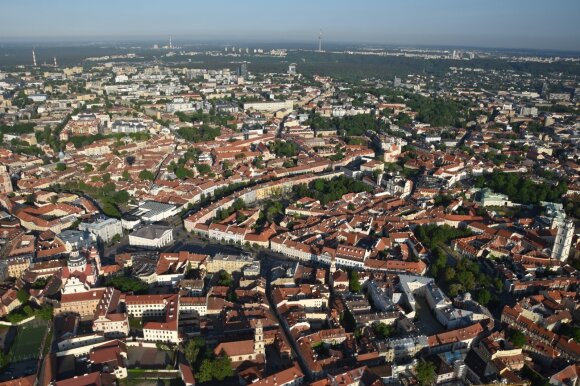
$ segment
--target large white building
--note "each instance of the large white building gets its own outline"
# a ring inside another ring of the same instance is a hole
[[[114,133],[121,133],[126,134],[131,133],[148,132],[148,125],[140,121],[131,121],[117,120],[112,124],[111,131]]]
[[[294,101],[290,100],[285,101],[260,102],[244,103],[244,110],[248,110],[252,109],[253,110],[260,111],[273,112],[285,109],[292,110],[293,108]]]
[[[129,235],[129,244],[132,246],[138,246],[158,249],[171,244],[173,241],[173,230],[169,227],[152,224],[139,229]]]
[[[182,98],[176,98],[171,102],[166,104],[166,111],[170,113],[179,112],[183,112],[196,111],[198,108],[197,104],[193,102],[187,102]]]
[[[151,223],[158,222],[178,214],[178,209],[175,205],[167,204],[149,200],[149,201],[140,202],[138,207],[132,210],[129,214],[132,216],[140,218],[142,222],[147,223]]]
[[[122,228],[122,224],[120,220],[114,218],[98,217],[95,221],[91,222],[84,222],[79,225],[79,230],[83,231],[87,231],[91,233],[95,238],[107,243],[111,241],[115,235],[122,235],[123,231]]]
[[[128,314],[134,317],[140,318],[144,316],[165,316],[164,322],[148,322],[144,324],[143,329],[144,338],[146,341],[159,342],[179,343],[178,325],[179,309],[179,296],[176,294],[168,295],[144,295],[126,296],[125,301]]]

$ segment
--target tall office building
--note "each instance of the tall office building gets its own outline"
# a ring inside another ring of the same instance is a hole
[[[238,67],[238,76],[242,77],[246,77],[248,75],[247,62],[242,62]]]
[[[566,261],[569,255],[570,250],[575,229],[573,220],[567,219],[563,224],[559,226],[554,244],[552,250],[551,258],[556,259],[560,261]]]

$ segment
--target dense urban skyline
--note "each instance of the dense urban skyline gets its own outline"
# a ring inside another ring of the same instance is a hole
[[[99,2],[81,3],[66,8],[63,1],[49,2],[34,1],[24,2],[10,2],[3,5],[3,13],[23,16],[6,18],[0,26],[0,41],[9,42],[66,41],[97,39],[159,39],[171,35],[177,40],[259,41],[302,42],[315,41],[321,28],[328,42],[424,45],[447,45],[481,47],[580,50],[580,36],[575,18],[580,12],[580,2],[565,0],[546,2],[537,0],[504,2],[498,1],[466,3],[454,0],[437,1],[387,2],[363,1],[355,4],[341,0],[332,2],[322,1],[312,3],[301,0],[288,5],[272,4],[259,0],[240,2],[221,1],[208,3],[192,3],[176,0],[166,2],[138,1],[125,1],[120,3],[108,0]],[[23,18],[28,22],[22,27]]]
[[[579,1],[498,0],[316,1],[121,1],[77,2],[28,0],[3,4],[0,28],[0,386],[216,386],[369,386],[580,385],[580,37],[577,21]]]

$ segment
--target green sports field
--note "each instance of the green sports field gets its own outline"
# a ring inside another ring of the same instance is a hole
[[[17,336],[11,348],[12,356],[12,361],[16,362],[19,361],[31,359],[35,359],[38,357],[40,348],[47,326],[46,324],[34,324],[33,323],[28,323],[18,327]]]

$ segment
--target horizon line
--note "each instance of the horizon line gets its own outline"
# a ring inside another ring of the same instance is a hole
[[[234,40],[226,38],[199,39],[177,35],[168,35],[166,39],[160,39],[155,36],[129,36],[123,37],[103,36],[83,37],[78,39],[67,37],[36,37],[16,38],[0,38],[0,45],[4,44],[25,46],[29,44],[38,45],[85,45],[106,44],[157,43],[167,40],[172,36],[174,44],[214,44],[230,46],[241,44],[293,45],[310,44],[317,47],[318,39],[308,40],[304,39],[298,40],[263,40],[250,38],[246,39]],[[480,50],[521,51],[533,51],[556,52],[580,54],[580,48],[521,47],[507,46],[492,46],[436,43],[428,44],[367,41],[355,40],[351,41],[341,40],[326,40],[324,44],[337,45],[349,45],[370,46],[374,45],[380,48],[437,48],[456,48]]]

